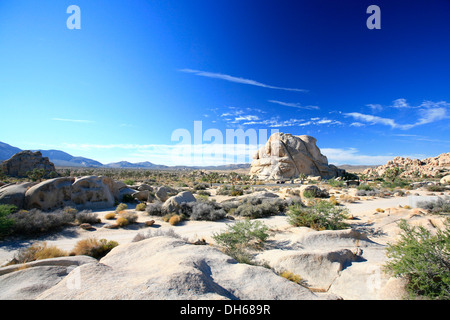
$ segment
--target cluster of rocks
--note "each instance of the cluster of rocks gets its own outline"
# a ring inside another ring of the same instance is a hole
[[[370,176],[381,176],[389,169],[397,167],[403,171],[398,175],[401,177],[436,177],[448,175],[450,172],[450,153],[444,153],[436,157],[432,157],[420,160],[401,157],[396,157],[392,160],[389,161],[384,165],[374,168],[366,169],[363,173]]]
[[[257,151],[254,155],[250,170],[250,175],[261,180],[285,180],[298,178],[300,174],[312,176],[319,176],[323,178],[330,178],[344,175],[345,171],[340,169],[333,165],[329,165],[327,157],[321,154],[320,150],[316,145],[317,140],[313,137],[305,135],[298,136],[278,132],[271,135],[266,144]]]
[[[117,201],[121,201],[126,191],[121,182],[117,182],[108,177],[100,176],[87,176],[78,178],[72,177],[63,177],[46,180],[42,182],[27,182],[14,184],[10,184],[0,187],[0,204],[11,204],[16,206],[20,209],[31,209],[35,208],[46,211],[52,210],[68,206],[80,209],[100,209],[113,207]],[[138,190],[133,190],[134,194]]]
[[[6,175],[14,177],[27,177],[29,172],[33,171],[35,169],[43,169],[46,175],[52,172],[57,172],[53,163],[49,161],[48,157],[43,157],[40,151],[32,152],[34,151],[22,151],[15,154],[10,159],[6,160],[1,163],[1,171]]]

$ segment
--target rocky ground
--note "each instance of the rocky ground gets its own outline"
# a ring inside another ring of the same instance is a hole
[[[293,227],[288,223],[285,214],[259,219],[270,227],[270,237],[262,250],[254,252],[255,261],[270,268],[238,263],[223,253],[214,245],[213,234],[224,231],[233,220],[207,221],[185,221],[174,227],[160,218],[138,211],[138,223],[117,229],[104,228],[112,222],[103,217],[114,208],[95,211],[102,220],[89,231],[74,226],[59,233],[30,240],[7,240],[0,243],[0,265],[10,260],[19,249],[41,241],[68,251],[81,239],[92,237],[117,241],[120,245],[99,261],[85,257],[57,258],[30,264],[18,271],[16,266],[0,268],[0,286],[8,289],[1,292],[0,299],[224,299],[401,299],[404,295],[403,282],[384,273],[382,267],[386,260],[385,252],[386,244],[395,241],[399,232],[397,222],[405,218],[412,225],[422,225],[433,231],[443,226],[443,217],[428,214],[425,210],[415,208],[418,198],[429,199],[432,194],[424,190],[414,190],[414,196],[360,197],[351,203],[341,202],[349,211],[351,219],[346,221],[353,228],[339,231],[317,231],[304,227]],[[138,242],[131,242],[138,233],[157,233],[172,230],[189,242],[171,237],[154,237]],[[284,271],[302,276],[302,285],[298,285],[278,275]],[[215,189],[211,189],[211,198],[219,202],[226,200],[231,197],[215,195]],[[191,245],[202,238],[208,245]],[[329,190],[331,194],[341,195],[343,190]],[[280,197],[286,196],[285,189],[277,192]],[[149,220],[156,220],[149,228],[145,224]],[[135,211],[132,205],[126,211]]]

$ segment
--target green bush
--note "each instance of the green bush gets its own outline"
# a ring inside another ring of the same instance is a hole
[[[0,205],[0,239],[4,238],[12,232],[12,228],[14,224],[14,219],[11,218],[11,214],[17,211],[17,207],[13,205],[6,205],[2,204],[4,205]]]
[[[336,206],[328,201],[320,200],[314,202],[309,208],[299,203],[290,206],[287,215],[289,223],[295,226],[303,226],[312,228],[316,230],[336,230],[348,228],[348,225],[342,221],[347,218],[347,210]]]
[[[367,184],[359,184],[361,185],[357,186],[357,190],[371,191],[374,190],[373,187]]]
[[[247,249],[250,248],[256,249],[261,248],[263,242],[267,240],[269,235],[267,232],[269,228],[260,221],[243,220],[232,224],[227,225],[227,229],[225,232],[218,234],[213,234],[213,238],[217,244],[224,247],[225,252],[240,262],[249,263],[251,259]]]
[[[344,181],[341,180],[331,179],[327,181],[328,184],[333,187],[337,188],[341,188],[345,186],[345,185]]]
[[[437,233],[433,235],[423,227],[411,227],[404,219],[398,224],[401,230],[400,239],[397,243],[388,245],[387,250],[387,255],[389,259],[385,266],[387,271],[398,277],[404,277],[408,280],[407,288],[411,297],[415,297],[422,296],[431,299],[450,299],[450,238],[449,221],[447,220],[444,230],[439,229]]]

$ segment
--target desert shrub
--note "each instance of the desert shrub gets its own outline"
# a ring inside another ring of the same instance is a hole
[[[11,263],[13,264],[17,264],[29,262],[39,260],[58,257],[67,256],[68,254],[67,252],[55,246],[48,246],[46,242],[36,243],[26,248],[21,249],[15,254],[13,259]]]
[[[288,206],[289,202],[283,200],[278,198],[272,199],[253,197],[249,197],[242,200],[240,205],[235,209],[233,213],[234,215],[253,219],[275,215],[285,211]]]
[[[4,204],[0,205],[0,239],[4,238],[12,232],[12,228],[14,224],[15,220],[11,218],[11,214],[17,211],[17,207],[13,205],[7,205]]]
[[[362,190],[357,190],[356,194],[354,195],[359,196],[378,196],[379,194],[379,192],[378,191],[373,189],[369,190],[361,189]]]
[[[208,184],[206,183],[195,183],[193,188],[195,191],[202,190],[206,190],[208,188]]]
[[[431,192],[441,192],[446,191],[446,187],[441,185],[430,185],[426,187],[427,190]]]
[[[115,219],[116,215],[116,214],[115,212],[112,212],[108,213],[103,217],[108,220]]]
[[[139,232],[132,240],[132,242],[136,242],[144,240],[150,238],[160,236],[164,236],[171,237],[179,239],[181,239],[187,242],[188,241],[187,239],[182,237],[177,233],[175,232],[173,228],[172,228],[165,230],[158,229],[151,231],[153,230],[148,230],[144,232]]]
[[[152,202],[154,203],[149,203],[146,208],[146,211],[148,215],[157,216],[162,216],[166,214],[162,207],[162,202]]]
[[[146,204],[144,203],[140,203],[136,206],[136,210],[139,211],[145,211],[146,207]]]
[[[240,196],[244,194],[244,191],[240,189],[235,189],[237,190],[231,190],[230,192],[230,196]]]
[[[335,206],[339,205],[339,204],[335,196],[330,196],[329,201],[329,202]]]
[[[75,214],[75,219],[78,224],[86,223],[93,224],[98,223],[101,221],[100,220],[95,212],[94,214],[91,210],[84,210]]]
[[[135,224],[138,218],[137,214],[130,212],[123,211],[119,213],[119,216],[116,221],[119,227],[123,227],[128,225],[129,224]]]
[[[115,241],[109,240],[104,239],[89,238],[83,239],[78,241],[75,246],[70,255],[85,255],[93,257],[97,259],[101,259],[103,257],[108,253],[115,247],[119,244]]]
[[[243,190],[235,187],[234,185],[230,187],[224,185],[220,187],[216,192],[217,195],[223,195],[236,196],[240,196],[244,194]]]
[[[327,201],[319,200],[321,201],[315,201],[312,206],[306,207],[297,203],[290,207],[287,213],[289,223],[295,226],[304,226],[312,228],[316,230],[335,230],[344,229],[349,226],[342,221],[347,218],[347,210],[344,208],[338,207]]]
[[[388,244],[387,251],[387,255],[389,259],[385,266],[387,271],[398,277],[404,277],[408,280],[407,289],[411,297],[423,296],[432,299],[450,299],[450,236],[449,221],[445,225],[445,229],[438,229],[437,233],[433,236],[428,230],[421,226],[417,227],[413,227],[409,226],[405,219],[398,224],[401,230],[399,241],[394,244]]]
[[[357,190],[371,191],[374,190],[373,187],[367,184],[361,184],[357,186]]]
[[[124,217],[118,217],[116,221],[117,226],[120,227],[124,227],[128,225],[129,223],[129,221]]]
[[[14,225],[12,227],[12,232],[17,235],[32,235],[57,230],[65,226],[73,225],[75,218],[75,214],[67,212],[63,210],[57,210],[53,212],[43,212],[37,209],[32,209],[28,211],[22,210],[11,215],[11,217],[14,221]]]
[[[433,214],[437,214],[450,213],[450,197],[446,196],[447,197],[439,197],[434,201],[421,201],[417,203],[417,207],[428,210]]]
[[[125,210],[129,207],[124,203],[120,203],[116,208],[115,210],[116,212],[117,213],[121,211]]]
[[[222,219],[225,217],[226,213],[220,204],[212,201],[199,201],[195,202],[191,202],[182,205],[188,210],[185,210],[190,219],[195,220],[201,220],[214,221]]]
[[[180,215],[174,214],[173,216],[172,214],[168,221],[172,226],[174,226],[178,224],[182,221],[182,219]]]
[[[204,190],[200,190],[195,194],[202,196],[207,196],[207,197],[211,195],[212,194],[208,191]]]
[[[284,278],[297,284],[304,285],[305,283],[305,281],[300,276],[289,271],[284,271],[279,274],[279,275]]]
[[[268,231],[268,227],[260,221],[243,220],[232,224],[227,225],[227,230],[219,234],[214,233],[213,238],[219,246],[224,247],[225,253],[228,254],[240,262],[249,262],[250,256],[247,250],[248,248],[259,249],[269,236]]]
[[[340,180],[332,179],[328,180],[327,182],[331,187],[340,188],[344,187],[345,185],[344,181]]]

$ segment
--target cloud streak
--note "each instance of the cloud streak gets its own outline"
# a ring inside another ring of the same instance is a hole
[[[278,104],[284,106],[296,108],[300,109],[313,110],[317,110],[320,108],[317,106],[310,106],[312,105],[304,106],[300,105],[300,103],[290,103],[274,100],[269,100],[267,101],[273,103]]]
[[[88,120],[71,119],[57,118],[53,118],[50,120],[57,121],[69,122],[78,123],[94,123],[94,121]]]
[[[288,91],[301,92],[309,92],[305,89],[291,88],[281,87],[265,84],[254,80],[238,77],[233,76],[225,74],[217,73],[202,71],[191,69],[180,69],[178,71],[192,74],[205,77],[219,79],[231,82],[249,85],[255,86],[272,89]]]
[[[395,119],[382,117],[373,115],[356,112],[344,113],[343,115],[347,117],[351,117],[356,120],[362,122],[354,122],[353,124],[357,123],[359,127],[364,123],[373,125],[378,124],[389,126],[393,129],[407,130],[419,126],[432,123],[438,121],[449,118],[447,110],[450,108],[450,103],[443,101],[437,102],[425,101],[418,106],[412,106],[407,103],[405,99],[398,99],[392,102],[394,103],[388,108],[401,109],[408,109],[413,110],[417,115],[417,119],[414,123],[406,124],[398,124]],[[374,111],[379,111],[383,109],[380,105],[372,105],[367,105]]]

